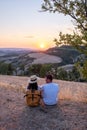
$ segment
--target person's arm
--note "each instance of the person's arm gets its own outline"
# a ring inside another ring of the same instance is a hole
[[[31,87],[30,84],[28,84],[27,89],[28,91]]]
[[[43,100],[43,90],[44,92],[43,86],[41,90],[40,89],[41,93],[40,104],[42,107],[45,107],[45,104]]]

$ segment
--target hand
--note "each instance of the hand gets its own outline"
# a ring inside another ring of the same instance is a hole
[[[44,103],[43,99],[40,99],[40,105],[43,107],[45,107],[45,103]]]

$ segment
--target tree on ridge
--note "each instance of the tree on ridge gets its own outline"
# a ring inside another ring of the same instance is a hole
[[[85,66],[87,66],[87,4],[86,0],[43,0],[42,6],[42,10],[45,11],[47,11],[55,13],[58,12],[56,13],[61,13],[65,15],[66,17],[66,15],[70,16],[73,20],[75,28],[75,31],[74,29],[73,34],[64,34],[61,32],[60,31],[58,40],[56,37],[54,40],[55,44],[58,46],[63,44],[70,45],[74,47],[80,51],[80,52],[84,54],[86,58],[85,59],[83,65],[82,67],[81,65],[81,71],[83,74],[83,76],[86,80],[87,78],[87,69],[84,70]]]

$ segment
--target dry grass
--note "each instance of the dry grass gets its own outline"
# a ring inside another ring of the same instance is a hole
[[[73,101],[86,102],[87,102],[87,84],[85,83],[79,83],[73,82],[61,81],[57,81],[57,83],[59,83],[60,88],[59,99],[68,99]]]
[[[59,99],[70,99],[68,100],[76,101],[87,102],[87,83],[71,82],[58,80],[54,80],[54,82],[58,83],[60,87]],[[17,89],[15,90],[25,92],[26,89],[25,89],[28,83],[28,79],[29,79],[28,77],[24,77],[12,76],[4,76],[0,75],[0,86],[3,85],[4,87],[8,87],[12,89]],[[45,83],[45,79],[40,79],[38,83],[40,85],[44,84]]]

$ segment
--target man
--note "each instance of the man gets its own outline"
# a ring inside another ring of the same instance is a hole
[[[52,105],[56,105],[58,101],[58,98],[59,86],[58,84],[52,82],[53,78],[52,75],[47,75],[46,78],[46,85],[45,83],[42,87],[41,94],[42,95],[41,104],[44,108],[45,105],[50,105],[48,106]]]

